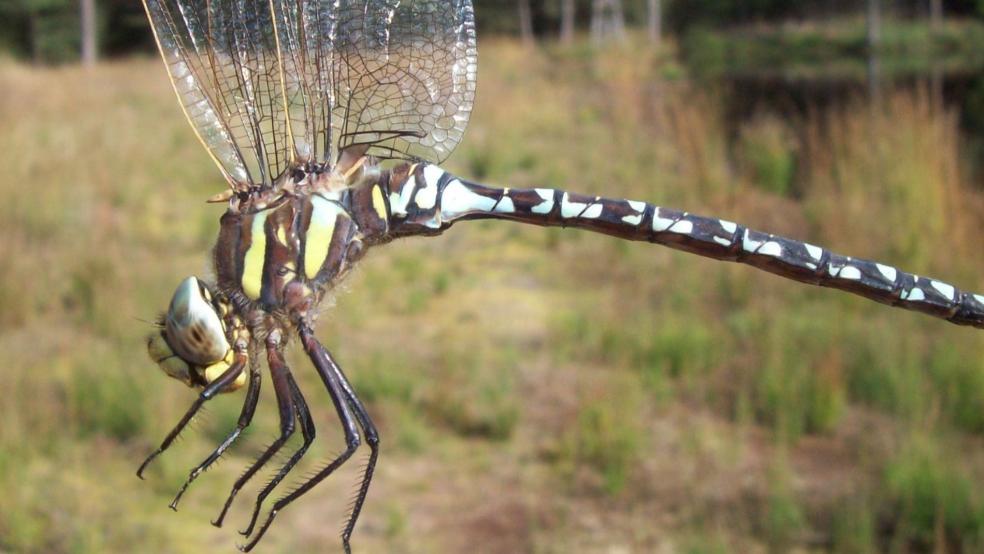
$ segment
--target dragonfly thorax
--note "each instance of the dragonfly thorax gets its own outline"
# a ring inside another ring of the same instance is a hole
[[[244,200],[234,197],[222,218],[219,236],[214,252],[214,261],[219,288],[228,295],[237,308],[246,314],[257,311],[283,319],[282,323],[293,324],[309,321],[325,292],[341,279],[363,254],[367,244],[375,242],[386,229],[387,215],[379,169],[370,159],[362,158],[358,163],[338,164],[331,168],[319,165],[302,166],[291,171],[279,190],[260,191]]]

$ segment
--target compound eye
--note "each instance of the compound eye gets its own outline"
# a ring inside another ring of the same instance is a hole
[[[211,301],[211,295],[206,287],[195,277],[189,277],[180,284],[175,292],[165,319],[165,332],[168,344],[185,361],[197,366],[207,366],[224,359],[231,348],[225,335],[224,326]]]

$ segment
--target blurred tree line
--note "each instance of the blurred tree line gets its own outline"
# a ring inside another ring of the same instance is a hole
[[[153,41],[142,5],[139,1],[131,0],[0,0],[0,54],[5,54],[36,63],[61,63],[79,60],[82,56],[83,38],[83,16],[88,6],[92,7],[93,19],[90,37],[99,56],[118,56],[137,50],[150,51],[153,47]]]
[[[648,28],[650,37],[657,41],[665,29],[671,33],[682,33],[692,27],[719,28],[756,22],[821,19],[850,15],[861,15],[876,2],[885,13],[900,17],[940,19],[944,16],[984,17],[984,0],[800,0],[792,3],[787,0],[474,0],[480,32],[521,35],[526,41],[557,37],[568,40],[575,32],[618,33],[625,27]],[[88,56],[116,56],[138,51],[151,51],[153,46],[141,3],[134,0],[0,0],[0,53],[39,63],[62,63],[82,59],[88,43]]]

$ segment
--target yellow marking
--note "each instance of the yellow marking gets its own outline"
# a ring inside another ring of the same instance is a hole
[[[380,219],[386,220],[387,217],[385,201],[380,186],[377,185],[372,188],[372,201],[373,207]]]
[[[246,384],[247,380],[247,373],[243,370],[237,377],[235,381],[225,388],[222,392],[225,393],[234,392],[239,389]]]
[[[328,255],[336,224],[339,208],[332,203],[319,196],[315,195],[311,197],[312,209],[311,221],[306,234],[304,270],[307,279],[314,279]]]
[[[223,374],[231,365],[227,362],[223,360],[204,368],[203,373],[205,381],[210,384]]]
[[[225,357],[221,360],[204,368],[203,373],[206,383],[211,383],[219,377],[232,366],[234,359],[234,352],[230,348]]]
[[[231,349],[224,359],[205,368],[202,372],[205,381],[210,384],[220,377],[224,373],[232,367],[235,357]],[[246,373],[241,367],[235,380],[220,391],[222,393],[232,392],[243,386],[246,382]]]
[[[213,196],[206,200],[207,203],[222,203],[227,201],[233,197],[234,193],[232,189],[228,189],[224,191]]]
[[[263,269],[266,247],[266,238],[264,226],[268,214],[267,210],[256,213],[252,222],[251,233],[252,242],[244,257],[243,274],[241,280],[243,291],[250,299],[255,300],[259,299],[261,294]]]
[[[277,232],[276,234],[278,239],[281,244],[285,245],[287,244],[285,227],[281,226],[277,228]]]

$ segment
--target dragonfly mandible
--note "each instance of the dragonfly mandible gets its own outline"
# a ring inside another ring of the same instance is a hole
[[[236,481],[214,525],[220,525],[239,490],[276,455],[299,426],[303,441],[259,492],[246,531],[248,552],[263,537],[278,513],[335,471],[365,442],[371,452],[341,538],[346,551],[368,492],[379,453],[379,436],[368,413],[340,367],[314,334],[319,303],[369,249],[403,237],[439,235],[461,219],[502,219],[537,225],[579,228],[629,240],[656,243],[719,260],[739,262],[794,280],[854,293],[888,305],[922,312],[958,324],[984,328],[984,295],[965,292],[943,281],[913,275],[885,264],[838,255],[814,245],[753,230],[733,222],[660,207],[642,201],[601,198],[550,188],[519,189],[488,187],[455,176],[437,167],[461,140],[472,109],[476,87],[477,53],[474,14],[471,0],[143,0],[167,71],[188,120],[230,186],[210,200],[227,204],[213,255],[215,282],[191,276],[181,282],[148,345],[151,357],[166,374],[201,390],[198,398],[137,473],[168,448],[205,402],[219,394],[247,388],[238,425],[206,459],[193,469],[170,506],[175,507],[186,488],[230,447],[250,423],[258,404],[262,355],[266,358],[280,417],[280,435]],[[330,396],[345,433],[346,450],[312,477],[272,503],[263,522],[257,526],[264,503],[304,455],[316,433],[305,399],[284,359],[285,344],[297,336]]]

